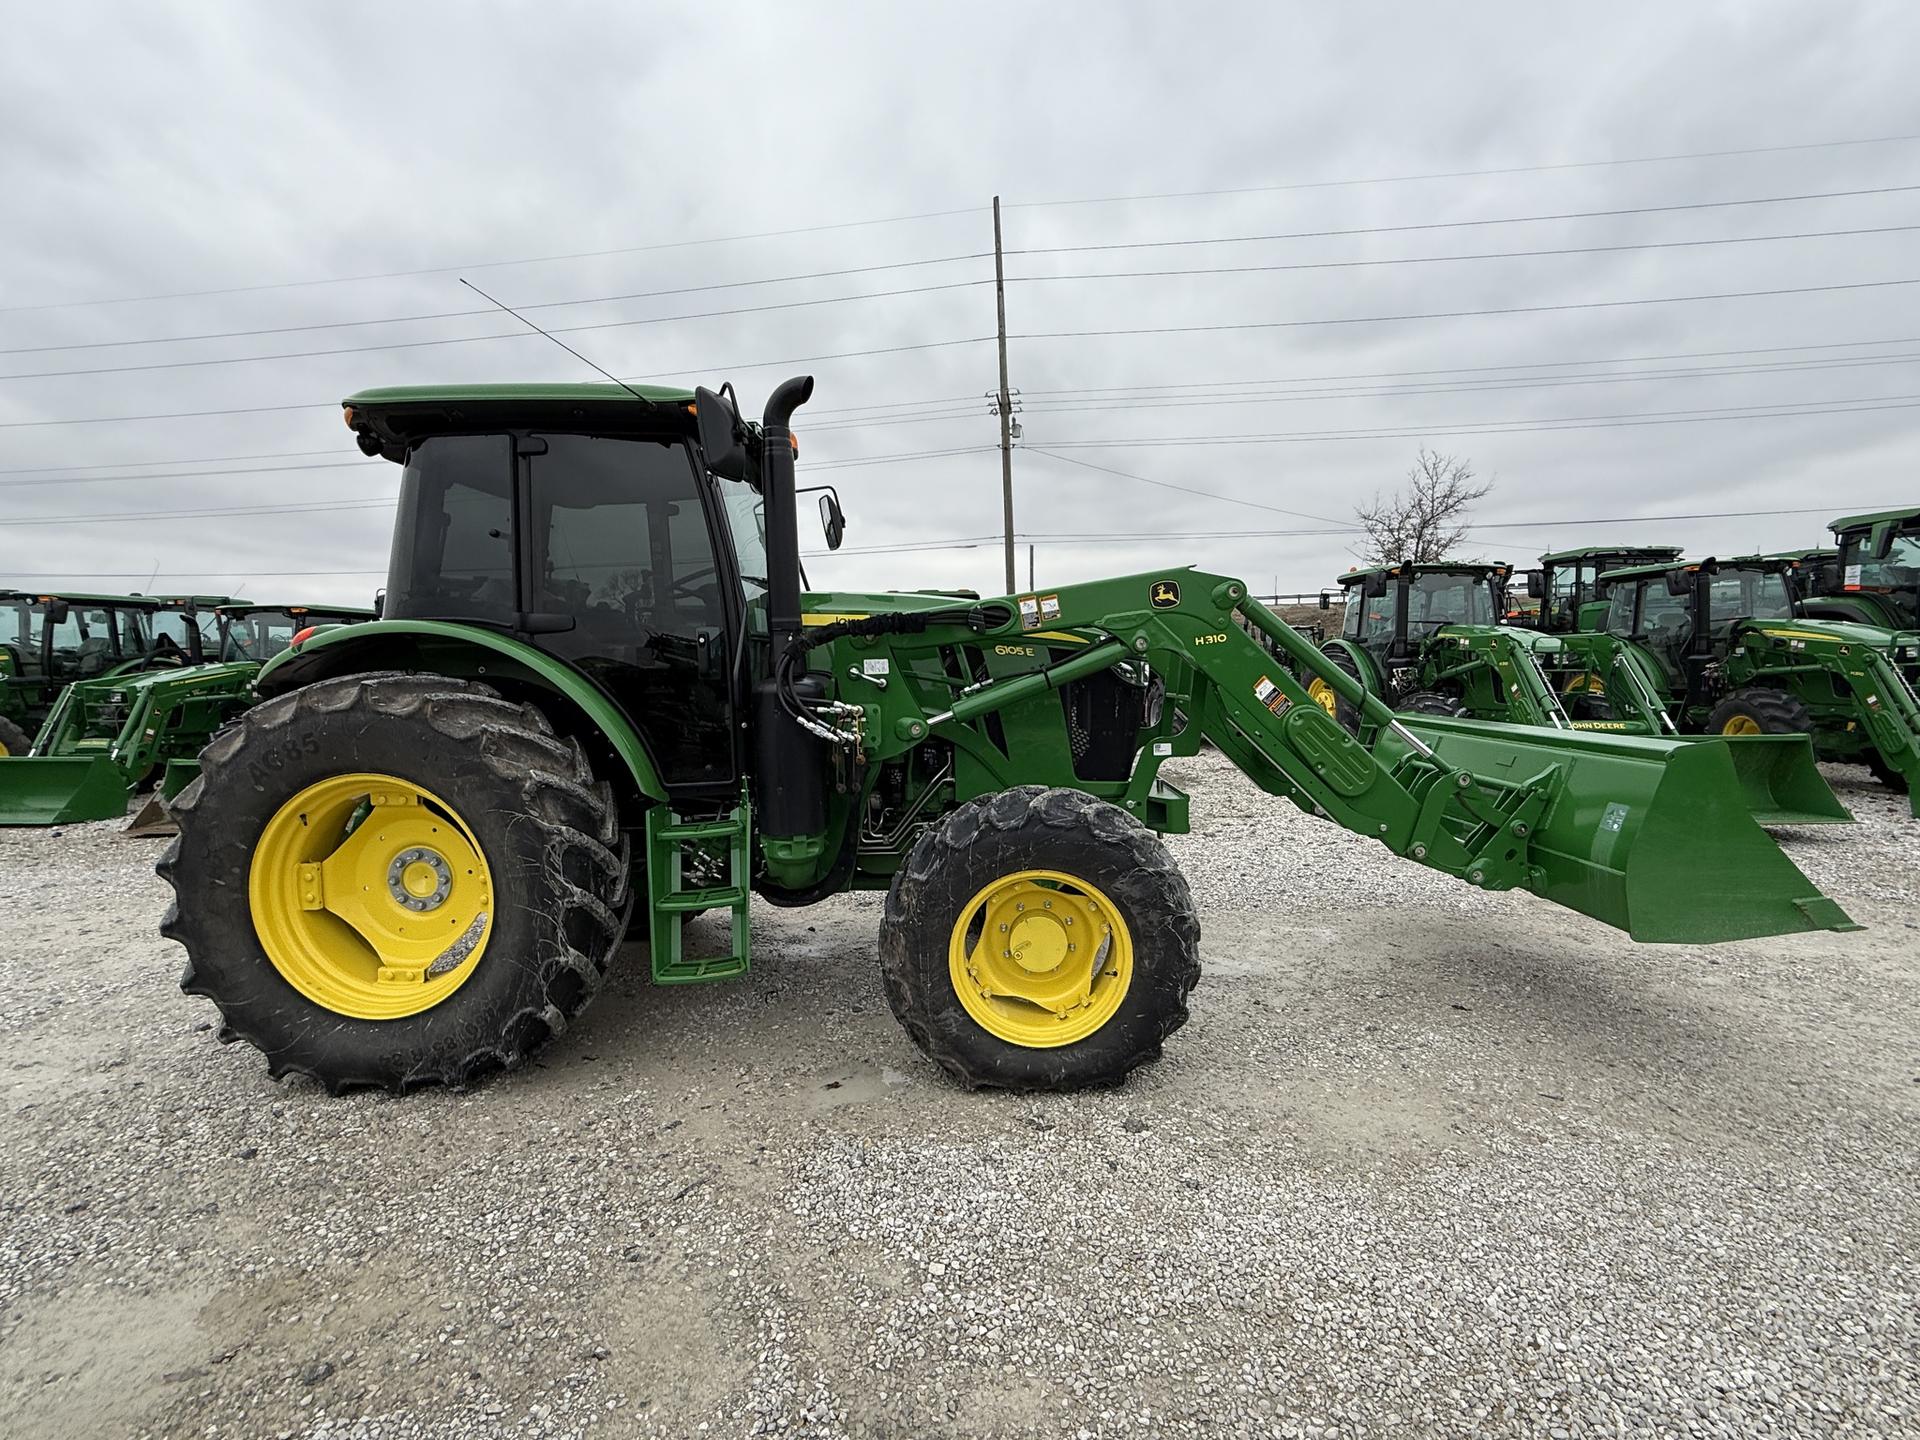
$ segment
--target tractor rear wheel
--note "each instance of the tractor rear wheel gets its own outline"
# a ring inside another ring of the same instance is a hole
[[[891,1010],[925,1053],[968,1089],[1066,1090],[1119,1085],[1135,1067],[1159,1057],[1163,1039],[1187,1020],[1186,996],[1199,981],[1198,924],[1187,885],[1159,838],[1120,808],[1074,790],[1024,786],[967,802],[921,836],[891,886],[879,940],[882,974]]]
[[[597,990],[633,903],[612,791],[595,779],[578,742],[558,738],[537,709],[507,702],[485,687],[426,674],[374,673],[323,681],[263,702],[215,738],[201,755],[201,776],[171,803],[179,832],[156,868],[176,894],[161,931],[189,952],[181,988],[214,1001],[229,1030],[265,1053],[271,1074],[305,1073],[335,1092],[368,1086],[400,1092],[435,1083],[460,1085],[521,1064],[579,1013]]]
[[[1808,733],[1813,731],[1813,720],[1805,704],[1790,693],[1772,687],[1750,686],[1737,691],[1721,700],[1709,714],[1705,728],[1707,734],[1727,736]]]
[[[7,718],[0,716],[0,757],[27,755],[31,747],[32,740],[19,725]]]
[[[1457,696],[1436,690],[1416,690],[1405,695],[1395,705],[1396,710],[1405,713],[1441,716],[1452,718],[1468,718],[1468,709]]]

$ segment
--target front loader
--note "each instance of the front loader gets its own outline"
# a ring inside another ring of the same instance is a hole
[[[167,654],[156,657],[151,622],[163,602],[153,597],[82,593],[54,594],[0,590],[0,757],[24,754],[64,688],[73,682],[133,673],[156,663],[179,663]]]
[[[1809,735],[1820,759],[1866,765],[1885,785],[1908,794],[1914,815],[1920,818],[1920,629],[1896,629],[1841,620],[1806,618],[1800,611],[1805,560],[1799,556],[1755,556],[1614,571],[1607,631],[1620,650],[1635,653],[1640,667],[1661,690],[1661,703],[1683,731],[1724,736]]]
[[[721,393],[596,384],[370,390],[345,402],[357,444],[404,467],[383,620],[305,636],[258,676],[262,701],[213,739],[173,809],[180,831],[157,867],[176,895],[161,930],[187,949],[186,991],[212,999],[232,1032],[265,1052],[271,1072],[313,1075],[331,1089],[459,1084],[522,1063],[587,1005],[629,929],[647,938],[656,983],[709,981],[745,971],[752,951],[749,899],[802,907],[857,888],[887,892],[878,951],[888,1002],[914,1042],[962,1084],[1038,1091],[1114,1084],[1160,1052],[1198,978],[1198,924],[1189,890],[1156,832],[1184,831],[1190,802],[1159,770],[1209,740],[1262,787],[1401,856],[1487,891],[1524,889],[1647,940],[1696,943],[1854,926],[1748,817],[1723,748],[1395,714],[1227,576],[1179,567],[1001,597],[802,591],[790,418],[813,388],[807,376],[781,384],[754,425]],[[1314,703],[1288,664],[1329,685],[1360,717],[1351,734]],[[844,523],[831,491],[820,499],[831,549]]]
[[[122,817],[133,792],[152,784],[156,798],[135,822],[137,829],[156,834],[164,801],[190,781],[197,768],[194,758],[209,739],[252,701],[252,683],[265,659],[285,648],[295,634],[317,625],[348,624],[371,617],[370,610],[224,603],[203,611],[209,623],[202,629],[200,607],[179,603],[179,662],[66,685],[25,753],[0,757],[0,826],[45,826]]]
[[[1330,660],[1402,713],[1454,716],[1546,728],[1678,740],[1682,729],[1667,712],[1661,687],[1645,653],[1597,628],[1553,634],[1494,621],[1510,609],[1504,601],[1512,571],[1500,563],[1445,561],[1350,571],[1339,580],[1348,593],[1343,634],[1323,646]],[[1751,814],[1764,825],[1844,824],[1852,819],[1819,772],[1812,743],[1804,736],[1753,734],[1714,740],[1727,753]],[[1359,714],[1322,680],[1307,676],[1309,696],[1350,729],[1358,728]],[[1589,550],[1546,559],[1591,558]]]

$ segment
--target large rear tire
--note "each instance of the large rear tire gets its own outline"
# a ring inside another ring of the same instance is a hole
[[[1323,679],[1309,672],[1305,678],[1309,698],[1350,733],[1358,733],[1361,721],[1360,709],[1340,695]],[[1327,648],[1321,653],[1333,666],[1350,676],[1365,688],[1366,682],[1352,656],[1344,648]]]
[[[1469,718],[1469,712],[1458,696],[1435,690],[1417,690],[1407,694],[1396,703],[1394,708],[1401,713],[1441,716],[1451,718]]]
[[[1737,691],[1721,700],[1709,714],[1705,728],[1707,734],[1729,736],[1771,734],[1812,733],[1813,719],[1805,704],[1790,693],[1772,687],[1750,686]]]
[[[1078,791],[1025,785],[963,804],[921,837],[891,886],[878,942],[888,1003],[917,1046],[965,1087],[1062,1091],[1118,1085],[1137,1067],[1158,1057],[1164,1038],[1187,1020],[1186,998],[1199,979],[1198,926],[1189,889],[1161,841],[1125,811]]]
[[[11,720],[0,716],[0,757],[14,757],[27,755],[31,747],[32,740],[21,727]]]
[[[369,1087],[401,1092],[431,1084],[461,1085],[520,1065],[579,1014],[597,990],[632,905],[626,849],[610,788],[596,781],[578,743],[558,738],[538,710],[502,700],[484,686],[428,675],[377,673],[322,681],[256,705],[205,748],[199,778],[171,803],[179,832],[156,867],[176,895],[161,930],[189,952],[181,988],[214,1001],[232,1035],[261,1049],[274,1076],[304,1072],[334,1092]]]
[[[1866,763],[1873,776],[1883,785],[1900,794],[1909,794],[1911,786],[1907,776],[1886,763],[1878,751],[1869,751]]]

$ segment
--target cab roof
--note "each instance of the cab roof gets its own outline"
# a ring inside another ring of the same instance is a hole
[[[0,590],[0,598],[13,599],[25,599],[36,602],[60,600],[75,604],[102,605],[151,610],[157,608],[161,602],[152,596],[90,592],[23,590]]]
[[[1677,560],[1684,551],[1679,547],[1643,545],[1596,545],[1575,548],[1541,555],[1538,562],[1543,565],[1554,565],[1609,555],[1638,558],[1648,563],[1664,560]]]
[[[1672,563],[1626,567],[1605,572],[1600,578],[1609,582],[1630,581],[1661,576],[1674,568],[1703,569],[1711,573],[1726,569],[1779,569],[1802,558],[1806,552],[1766,555],[1756,554],[1722,557],[1710,557],[1700,560],[1676,560]]]
[[[1891,521],[1896,523],[1920,520],[1920,506],[1916,506],[1839,518],[1829,522],[1828,529],[1835,532],[1856,528],[1870,527],[1882,522]]]
[[[347,424],[359,435],[400,450],[432,434],[543,427],[563,430],[692,432],[694,392],[682,388],[636,384],[631,387],[605,382],[518,382],[506,383],[380,387],[361,391],[342,400]]]
[[[1337,577],[1337,583],[1343,586],[1354,584],[1374,575],[1400,576],[1404,574],[1414,576],[1425,574],[1467,574],[1479,576],[1506,576],[1512,573],[1511,566],[1503,562],[1442,560],[1438,562],[1354,568]]]
[[[218,605],[218,614],[235,618],[258,612],[279,612],[291,615],[337,616],[369,620],[375,618],[375,612],[369,608],[337,605],[281,604],[268,602],[235,602]]]

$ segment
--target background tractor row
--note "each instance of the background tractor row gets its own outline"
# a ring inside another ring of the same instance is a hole
[[[599,384],[399,388],[355,395],[344,413],[360,449],[403,467],[384,619],[307,635],[261,670],[258,703],[214,737],[173,809],[179,833],[158,867],[176,895],[162,930],[187,950],[186,990],[209,998],[276,1073],[306,1072],[334,1089],[460,1083],[520,1063],[581,1013],[629,930],[647,936],[657,983],[717,980],[749,966],[750,900],[804,907],[855,888],[886,891],[878,954],[888,1002],[916,1045],[965,1085],[1055,1090],[1118,1083],[1182,1024],[1198,970],[1198,925],[1189,890],[1156,832],[1184,831],[1190,802],[1160,768],[1210,742],[1265,790],[1418,863],[1485,890],[1523,889],[1651,941],[1700,942],[1852,926],[1749,817],[1726,747],[1401,715],[1226,576],[1178,566],[1004,597],[804,591],[797,533],[792,415],[813,391],[805,376],[777,387],[756,426],[721,392]],[[1353,713],[1351,732],[1308,697],[1316,681]],[[820,499],[830,548],[845,525],[831,491]],[[723,945],[710,919],[688,944],[686,920],[705,911],[726,920]]]
[[[152,834],[163,821],[158,802],[185,786],[197,769],[195,757],[210,737],[252,701],[252,683],[264,662],[287,647],[295,634],[314,626],[352,623],[372,617],[371,611],[342,608],[211,602],[219,597],[196,597],[194,601],[159,601],[100,609],[135,616],[149,647],[143,655],[111,656],[100,677],[65,682],[29,744],[0,758],[0,825],[46,825],[120,817],[135,789],[152,783],[157,799],[135,820],[136,830]],[[63,616],[56,603],[45,602],[47,635],[94,611],[92,605],[68,603]],[[42,653],[61,656],[43,641]]]

